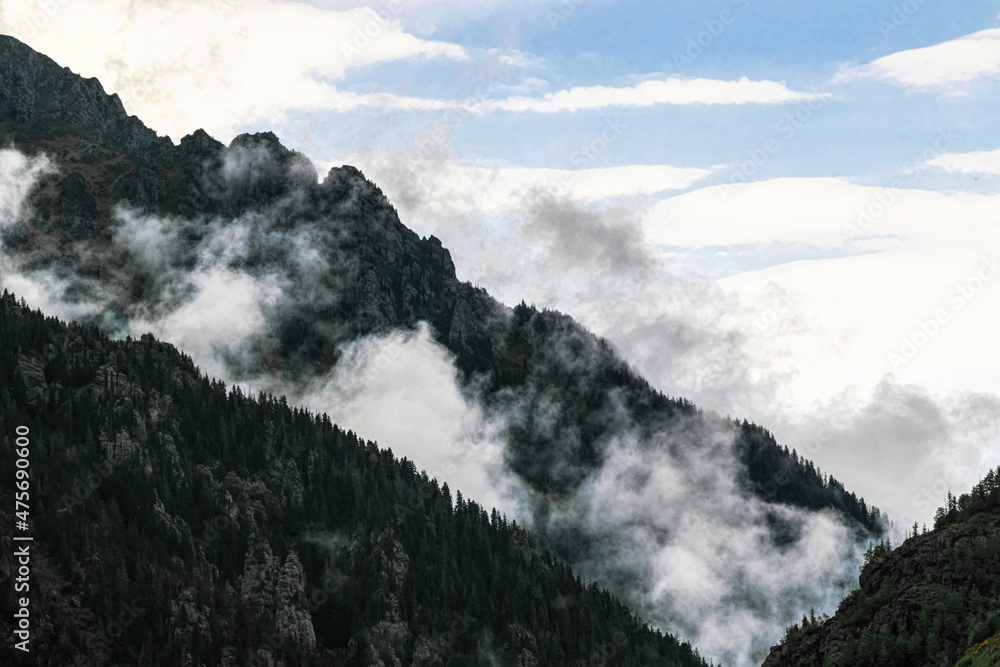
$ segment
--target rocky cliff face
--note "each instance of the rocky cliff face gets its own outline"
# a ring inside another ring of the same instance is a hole
[[[298,378],[325,369],[335,360],[338,346],[359,336],[428,321],[459,350],[488,351],[488,341],[467,303],[455,314],[462,297],[450,256],[437,239],[421,239],[402,224],[380,190],[353,167],[334,168],[319,184],[314,166],[301,154],[286,149],[272,133],[238,136],[227,147],[198,130],[175,146],[126,113],[118,97],[106,95],[98,80],[81,78],[8,36],[0,36],[0,139],[29,154],[45,154],[55,167],[33,192],[33,218],[5,230],[2,244],[25,271],[55,271],[67,284],[67,298],[93,302],[110,312],[102,315],[104,327],[120,327],[140,309],[164,310],[172,284],[164,282],[163,269],[181,270],[194,268],[211,235],[221,240],[251,225],[259,234],[253,239],[264,244],[239,258],[242,269],[253,276],[284,274],[293,285],[265,332],[233,371],[255,372],[263,366]],[[166,217],[185,231],[171,240],[171,247],[153,250],[168,255],[153,263],[123,241],[123,210],[146,225]],[[310,269],[290,255],[311,252],[319,276],[302,274]]]
[[[57,136],[63,140],[67,148],[72,144],[70,152],[84,160],[94,162],[103,154],[102,147],[125,153],[166,150],[172,146],[169,139],[159,137],[134,116],[129,116],[117,95],[108,96],[97,79],[82,79],[67,68],[61,68],[49,58],[34,51],[10,36],[0,34],[0,123],[18,127],[18,132],[27,138],[48,142]]]
[[[954,525],[909,538],[893,551],[878,550],[861,571],[858,589],[842,601],[834,617],[793,628],[783,644],[773,647],[763,667],[899,665],[953,665],[967,649],[973,649],[1000,629],[1000,522],[1000,512],[988,512]]]

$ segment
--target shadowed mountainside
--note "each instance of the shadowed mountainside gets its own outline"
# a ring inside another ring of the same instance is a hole
[[[939,510],[934,530],[912,535],[894,550],[886,540],[869,548],[859,579],[859,587],[841,602],[836,614],[830,619],[808,619],[790,628],[782,644],[773,648],[763,667],[905,667],[926,666],[984,667],[1000,665],[1000,469],[991,472],[969,493],[955,499],[949,493],[948,506]]]
[[[113,342],[93,328],[66,324],[30,310],[4,291],[0,306],[0,467],[15,471],[15,427],[27,427],[30,455],[31,569],[30,582],[31,656],[14,649],[14,596],[3,596],[5,654],[20,664],[64,666],[69,664],[372,665],[564,665],[577,664],[706,666],[689,645],[650,629],[604,589],[585,582],[538,545],[517,524],[456,494],[403,459],[332,424],[328,417],[289,407],[284,398],[246,395],[200,375],[190,358],[150,336]],[[18,567],[10,539],[0,559],[0,586],[11,592]],[[13,493],[4,487],[2,519],[13,527]]]
[[[669,545],[675,533],[662,517],[633,516],[615,525],[594,525],[580,509],[589,487],[625,443],[645,459],[675,462],[682,472],[713,465],[735,481],[735,493],[756,509],[740,518],[764,551],[782,554],[804,545],[800,511],[818,517],[828,511],[851,530],[848,539],[860,543],[884,531],[882,515],[795,452],[779,445],[765,428],[703,412],[684,399],[664,396],[633,371],[608,343],[590,333],[566,315],[521,303],[513,308],[500,304],[482,289],[458,280],[450,254],[435,237],[423,238],[404,226],[382,191],[352,166],[333,168],[322,180],[305,156],[285,148],[272,133],[238,135],[227,147],[199,130],[175,144],[145,127],[94,79],[84,79],[10,37],[0,36],[0,140],[31,158],[41,174],[27,201],[28,212],[0,229],[6,270],[31,279],[48,299],[62,304],[79,321],[119,337],[147,323],[178,317],[220,275],[246,294],[254,325],[244,332],[224,332],[212,347],[230,379],[280,389],[294,403],[329,376],[349,343],[428,322],[432,338],[452,355],[464,387],[503,428],[506,468],[522,484],[535,533],[560,559],[606,578],[605,583],[643,615],[650,612],[655,581],[649,567],[625,552],[609,559],[609,549],[624,550],[620,531],[627,528],[658,550]],[[795,583],[773,603],[737,557],[723,569],[732,571],[734,608],[748,605],[758,613],[786,618],[802,593]],[[704,476],[689,474],[690,493],[711,496],[714,486],[697,487]],[[647,488],[649,474],[629,475],[629,490]],[[682,610],[671,610],[660,620],[686,627]],[[199,316],[212,318],[214,304],[206,305]]]
[[[341,346],[362,336],[429,323],[435,339],[455,355],[455,363],[469,382],[475,381],[487,403],[499,409],[517,408],[520,416],[508,431],[512,469],[542,492],[568,493],[601,464],[607,443],[624,428],[637,427],[645,437],[670,428],[676,416],[703,416],[690,402],[661,395],[630,369],[608,345],[562,314],[522,305],[512,310],[495,301],[483,290],[457,280],[451,256],[435,237],[423,239],[404,226],[383,193],[354,167],[333,168],[321,183],[308,159],[283,147],[272,133],[239,136],[227,147],[198,130],[175,146],[127,115],[117,96],[106,96],[96,79],[83,79],[11,38],[0,35],[0,137],[24,153],[47,155],[59,168],[44,177],[32,193],[33,216],[2,229],[3,248],[23,272],[47,272],[66,301],[96,305],[88,319],[114,334],[126,332],[129,319],[166,312],[187,296],[171,273],[197,268],[206,243],[225,233],[248,248],[234,263],[252,277],[283,275],[282,296],[244,347],[226,359],[236,380],[269,374],[299,383],[324,375],[337,361]],[[780,448],[763,428],[738,424],[738,449],[746,467],[746,487],[766,499],[811,508],[832,507],[868,531],[880,531],[880,515],[836,484],[826,484],[810,464]],[[120,211],[169,222],[174,229],[140,239],[167,255],[151,259],[123,229]]]

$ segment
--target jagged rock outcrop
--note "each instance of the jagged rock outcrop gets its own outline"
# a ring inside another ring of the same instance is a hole
[[[511,625],[509,628],[511,639],[510,643],[517,652],[517,667],[536,667],[540,664],[538,658],[538,648],[536,639],[529,629],[519,625]]]
[[[793,628],[784,642],[772,648],[763,667],[850,666],[878,665],[882,667],[954,663],[971,644],[976,645],[1000,627],[1000,511],[983,512],[962,522],[910,537],[893,551],[877,548],[859,575],[859,588],[843,600],[833,618]]]
[[[272,551],[268,542],[259,538],[250,544],[245,556],[242,576],[240,582],[240,594],[253,602],[256,613],[261,614],[267,614],[273,611],[273,599],[279,573],[279,564]]]
[[[175,146],[126,113],[117,96],[107,96],[96,79],[83,79],[10,37],[0,36],[0,140],[27,153],[47,155],[56,170],[40,181],[32,197],[33,218],[3,230],[3,248],[29,271],[55,271],[68,282],[68,292],[83,300],[101,298],[99,321],[107,328],[123,327],[133,311],[154,312],[176,305],[177,292],[164,283],[163,268],[187,270],[196,265],[213,230],[228,238],[237,228],[255,228],[254,248],[237,260],[240,269],[257,276],[283,275],[293,284],[262,337],[233,362],[233,375],[258,373],[263,365],[294,378],[308,378],[328,369],[343,344],[364,335],[429,321],[444,336],[454,327],[465,366],[486,370],[490,365],[471,361],[490,349],[488,337],[467,303],[452,327],[459,285],[450,255],[437,238],[422,239],[403,225],[381,191],[353,166],[333,168],[319,184],[316,169],[303,154],[285,148],[272,132],[239,135],[226,147],[199,129]],[[142,215],[177,216],[182,231],[151,267],[123,237],[122,212],[142,221]],[[312,266],[306,268],[303,255],[311,256]],[[482,301],[492,310],[498,304]]]
[[[256,537],[246,552],[243,573],[240,580],[240,595],[247,599],[257,615],[274,620],[276,636],[282,644],[289,643],[311,650],[317,644],[310,614],[306,607],[305,575],[297,554],[293,551],[289,552],[283,563],[274,555],[268,541]]]
[[[16,123],[21,132],[49,138],[59,131],[65,136],[79,136],[91,142],[130,153],[155,148],[163,149],[171,145],[169,138],[160,138],[135,117],[128,114],[117,95],[107,95],[99,81],[93,78],[85,79],[58,65],[51,59],[34,51],[11,36],[0,34],[0,124]],[[94,158],[94,151],[85,151],[83,155]]]
[[[408,627],[401,617],[399,596],[409,569],[409,559],[400,542],[394,539],[392,529],[382,531],[375,539],[380,557],[375,565],[380,584],[379,591],[380,597],[385,607],[385,612],[370,628],[371,640],[366,664],[370,667],[403,667],[401,656],[410,636]]]
[[[46,361],[41,355],[33,354],[18,356],[16,369],[19,376],[24,383],[28,393],[36,399],[44,400],[47,396],[47,386],[44,371]]]
[[[278,576],[275,589],[275,624],[278,635],[285,641],[289,641],[304,648],[311,649],[316,646],[316,638],[310,614],[306,607],[305,575],[296,551],[290,551]]]

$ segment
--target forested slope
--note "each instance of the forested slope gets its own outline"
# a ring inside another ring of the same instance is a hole
[[[1000,664],[1000,521],[1000,469],[989,472],[970,492],[955,498],[949,492],[946,505],[938,511],[933,530],[916,530],[896,549],[886,540],[869,547],[857,589],[843,600],[832,619],[808,619],[790,628],[782,644],[773,648],[764,667],[978,667]]]
[[[30,493],[32,548],[30,658],[12,648],[13,597],[3,596],[5,654],[35,665],[105,664],[348,665],[360,664],[483,665],[493,659],[504,665],[705,665],[689,646],[648,628],[607,591],[582,581],[509,520],[451,492],[413,465],[331,423],[327,417],[289,406],[283,398],[246,395],[200,375],[188,357],[151,337],[113,342],[93,328],[62,323],[23,306],[5,292],[0,304],[0,470],[14,471],[15,428],[26,426],[30,434]],[[9,592],[16,569],[10,541],[0,557],[0,587]],[[4,525],[13,526],[11,485],[2,486]]]

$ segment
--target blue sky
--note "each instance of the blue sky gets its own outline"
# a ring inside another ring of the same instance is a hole
[[[859,2],[825,3],[729,1],[670,3],[589,1],[560,3],[518,2],[495,5],[481,14],[451,13],[442,6],[413,22],[416,36],[459,44],[478,56],[470,62],[432,60],[383,63],[349,71],[339,86],[360,92],[387,91],[422,97],[460,98],[477,93],[491,49],[526,54],[525,66],[500,67],[485,94],[502,97],[506,88],[532,86],[536,94],[577,86],[627,86],[646,76],[783,81],[793,90],[830,91],[832,98],[809,116],[808,126],[786,139],[774,127],[799,104],[692,106],[660,105],[636,109],[614,108],[559,114],[493,113],[463,121],[450,136],[451,149],[459,156],[521,166],[569,168],[580,139],[610,115],[642,130],[628,133],[599,160],[602,166],[661,163],[703,167],[742,162],[771,136],[781,139],[780,151],[754,177],[807,176],[850,176],[868,183],[891,184],[911,157],[923,151],[939,131],[952,127],[958,136],[951,151],[980,150],[1000,146],[995,89],[986,85],[973,97],[952,97],[939,90],[909,90],[871,80],[832,83],[837,73],[892,53],[941,43],[996,25],[997,2],[913,3],[919,10],[907,15],[899,3]],[[412,144],[413,134],[442,114],[401,114],[387,118],[381,134],[366,133],[367,140]],[[924,180],[947,186],[994,190],[996,178],[951,177],[942,171]],[[370,121],[371,110],[360,109],[340,121]],[[330,140],[330,149],[349,151],[350,145],[343,135]],[[402,10],[398,15],[409,26],[409,16]]]

